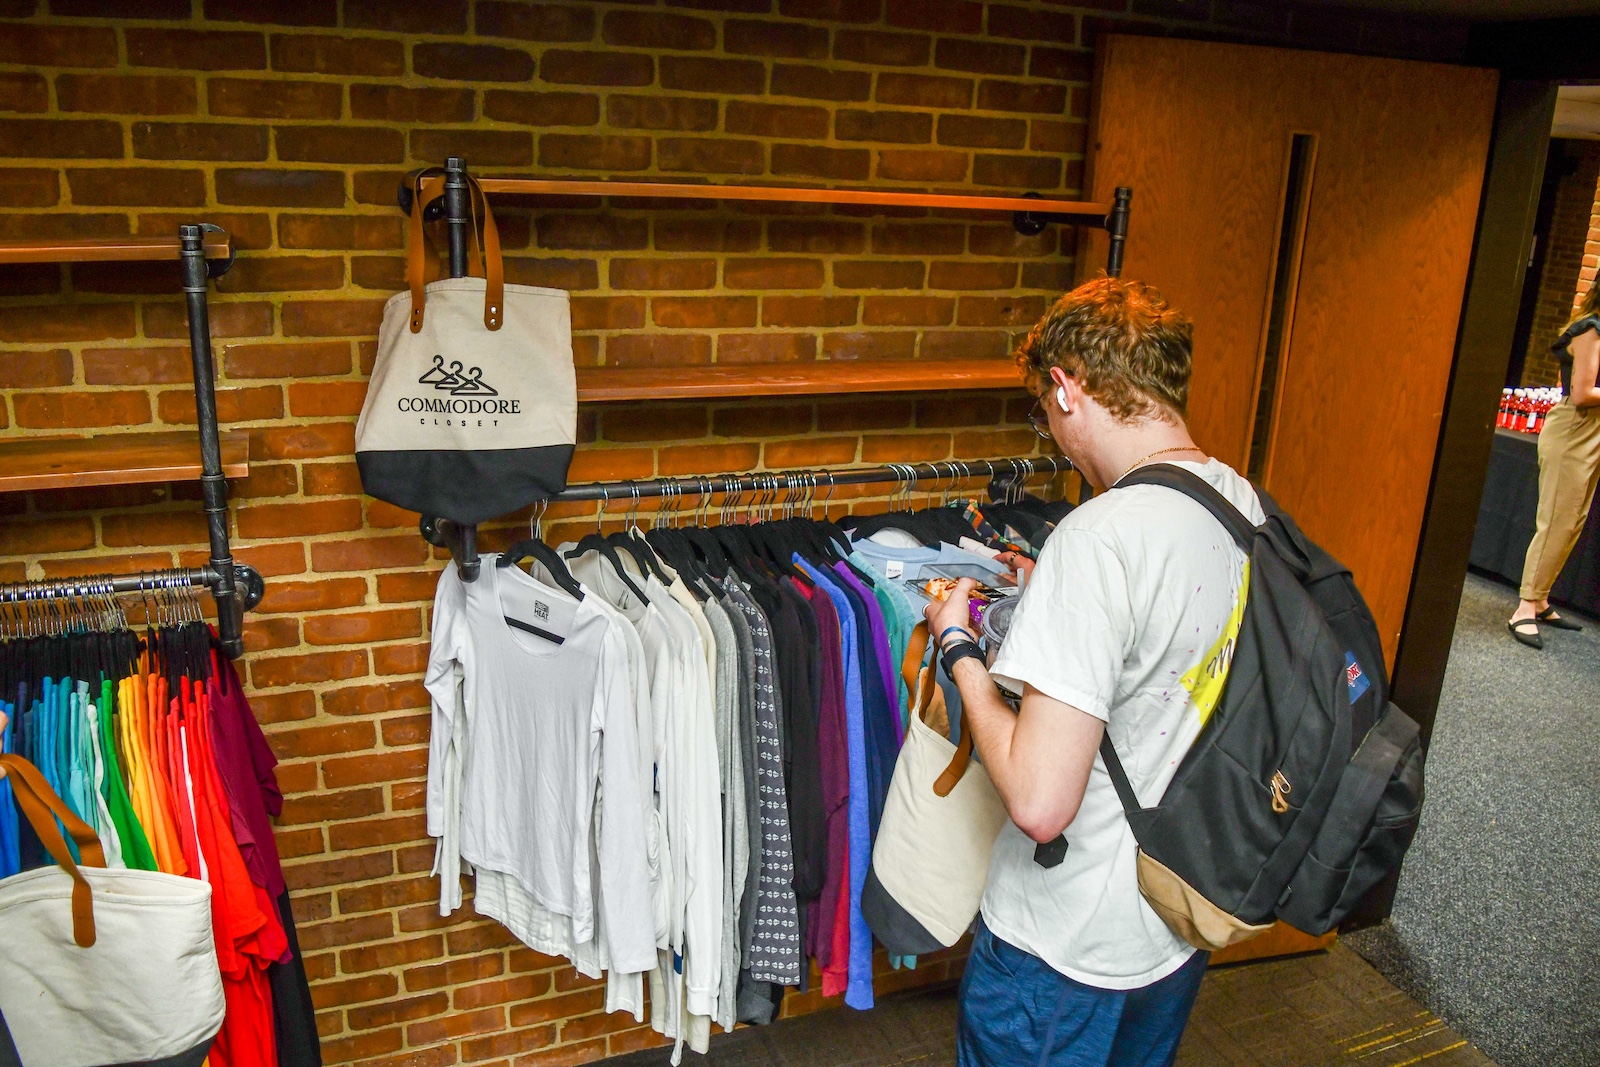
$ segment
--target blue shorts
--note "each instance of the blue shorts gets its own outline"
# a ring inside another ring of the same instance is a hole
[[[1209,953],[1198,952],[1175,973],[1150,985],[1130,990],[1107,990],[1084,985],[1058,973],[1041,959],[998,938],[980,921],[961,984],[958,1027],[958,1066],[963,1067],[1166,1067],[1173,1062],[1209,959]]]

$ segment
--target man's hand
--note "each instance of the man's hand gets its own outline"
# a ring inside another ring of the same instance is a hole
[[[925,615],[933,640],[942,648],[945,642],[941,639],[948,628],[958,627],[976,640],[976,635],[972,627],[969,602],[977,583],[968,577],[959,580],[945,601],[931,601],[925,608]]]
[[[1005,552],[995,557],[997,562],[1007,567],[1014,582],[1020,588],[1025,587],[1026,582],[1031,579],[1036,561],[1021,552]]]

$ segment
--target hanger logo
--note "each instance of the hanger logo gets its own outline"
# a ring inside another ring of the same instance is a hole
[[[418,384],[431,384],[437,391],[447,391],[456,396],[498,396],[498,391],[482,380],[482,370],[478,367],[472,367],[463,375],[463,364],[459,361],[451,361],[449,371],[445,369],[443,356],[435,354],[433,358],[433,365],[419,377]]]
[[[520,400],[499,399],[499,391],[485,381],[481,368],[474,366],[466,369],[461,361],[451,361],[447,368],[443,355],[432,356],[432,365],[420,375],[417,381],[419,385],[431,385],[436,392],[449,393],[449,397],[400,397],[398,407],[401,412],[441,415],[521,415]],[[445,425],[454,425],[453,421],[447,419]],[[467,420],[461,420],[461,425],[468,425]]]

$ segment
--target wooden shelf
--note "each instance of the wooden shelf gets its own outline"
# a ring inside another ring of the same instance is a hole
[[[88,486],[196,480],[201,473],[198,435],[192,431],[99,436],[94,438],[28,438],[0,441],[0,492],[8,492]],[[249,440],[246,430],[222,431],[220,439],[224,475],[232,479],[248,475]]]
[[[1019,371],[1010,360],[902,361],[878,362],[817,361],[800,363],[715,365],[694,367],[580,368],[576,371],[579,402],[609,402],[647,400],[970,390],[1021,389]]]
[[[128,237],[96,239],[50,239],[31,241],[0,241],[0,263],[34,263],[112,261],[152,261],[175,260],[180,258],[181,245],[179,237]],[[225,232],[207,232],[202,240],[206,259],[228,259],[232,253],[232,236]]]
[[[512,195],[611,196],[648,198],[722,200],[934,208],[952,210],[1009,212],[1023,211],[1080,218],[1102,226],[1112,207],[1106,204],[1056,199],[835,189],[631,182],[579,181],[496,178],[479,178],[483,192]],[[425,182],[425,191],[440,187],[442,178]]]

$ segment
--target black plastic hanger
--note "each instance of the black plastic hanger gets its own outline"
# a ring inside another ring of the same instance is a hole
[[[648,599],[642,589],[634,583],[622,563],[615,546],[602,535],[596,533],[587,535],[579,541],[577,545],[565,554],[567,560],[580,556],[591,550],[598,550],[611,564],[620,579],[642,604],[648,603]]]
[[[543,564],[556,584],[580,602],[585,595],[581,585],[572,575],[566,563],[558,553],[540,540],[530,538],[515,543],[498,557],[496,564],[497,568],[513,567],[525,559],[532,558]]]

